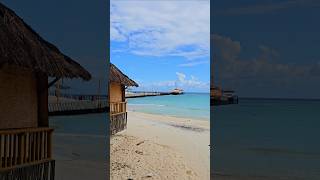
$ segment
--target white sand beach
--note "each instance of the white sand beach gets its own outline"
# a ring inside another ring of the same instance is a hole
[[[111,137],[111,143],[110,147],[111,157],[111,180],[130,179],[198,179],[203,180],[210,179],[210,154],[209,150],[210,136],[210,126],[209,121],[191,119],[149,114],[129,111],[128,114],[128,124],[126,130]]]

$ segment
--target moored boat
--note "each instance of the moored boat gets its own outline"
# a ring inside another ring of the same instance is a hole
[[[182,89],[176,88],[170,92],[172,93],[170,94],[175,95],[179,95],[184,93],[184,91]]]

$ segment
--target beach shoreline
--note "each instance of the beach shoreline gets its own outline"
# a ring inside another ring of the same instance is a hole
[[[126,130],[111,137],[110,147],[111,157],[111,179],[142,179],[146,178],[159,179],[210,179],[210,121],[198,120],[190,118],[182,118],[144,113],[138,112],[128,111],[128,122]]]

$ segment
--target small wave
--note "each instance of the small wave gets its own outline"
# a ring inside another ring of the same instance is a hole
[[[168,125],[178,128],[180,128],[186,130],[188,130],[198,132],[202,132],[206,131],[206,129],[198,127],[194,127],[185,125],[171,124]]]
[[[186,108],[190,110],[201,111],[208,110],[204,108]]]
[[[136,106],[154,106],[163,107],[167,105],[155,104],[129,104],[127,105]]]

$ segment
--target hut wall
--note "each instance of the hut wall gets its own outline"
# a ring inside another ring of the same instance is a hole
[[[0,70],[0,129],[22,128],[33,127],[37,127],[37,119],[38,114],[37,101],[37,84],[36,79],[31,72],[12,68],[5,67]]]
[[[123,95],[123,88],[121,84],[117,83],[110,83],[110,102],[122,102],[124,98]]]

